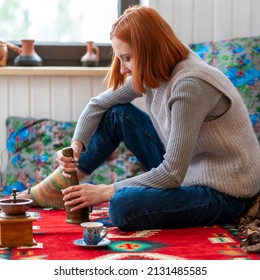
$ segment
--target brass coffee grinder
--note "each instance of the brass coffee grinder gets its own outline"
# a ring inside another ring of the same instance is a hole
[[[83,222],[88,222],[89,220],[89,214],[92,210],[92,208],[90,207],[83,208],[79,210],[72,212],[69,210],[73,207],[69,206],[65,206],[66,214],[66,222],[69,223],[75,224],[79,224]],[[78,178],[76,172],[70,172],[71,178],[68,178],[68,186],[78,185],[79,183]],[[63,155],[67,157],[73,157],[73,150],[71,147],[67,147],[62,150]]]
[[[30,246],[37,245],[33,240],[32,224],[36,219],[32,217],[29,213],[25,212],[33,201],[30,199],[17,199],[16,196],[17,190],[13,189],[10,199],[4,199],[0,200],[0,209],[1,207],[0,216],[0,247],[7,247]]]

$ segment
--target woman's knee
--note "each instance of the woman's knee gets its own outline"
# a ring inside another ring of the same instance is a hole
[[[126,224],[127,216],[126,212],[125,203],[124,203],[126,199],[122,193],[121,189],[120,191],[116,191],[114,195],[111,199],[110,201],[109,212],[110,219],[113,225],[123,230],[124,224]]]
[[[136,228],[132,225],[131,224],[131,220],[138,215],[138,209],[137,211],[138,206],[135,202],[134,204],[135,199],[133,194],[134,194],[132,188],[127,188],[127,187],[117,191],[116,192],[110,201],[109,214],[112,224],[122,230],[127,231],[136,230]]]

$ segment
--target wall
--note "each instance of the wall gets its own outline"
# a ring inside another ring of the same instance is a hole
[[[240,37],[256,36],[260,35],[260,18],[259,14],[260,8],[260,0],[141,0],[142,4],[151,6],[160,12],[160,13],[174,29],[177,35],[187,44],[205,41],[229,39],[231,38]]]

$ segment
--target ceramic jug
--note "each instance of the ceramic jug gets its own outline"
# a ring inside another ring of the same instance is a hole
[[[96,46],[95,46],[93,41],[87,41],[86,44],[86,53],[82,56],[80,61],[81,61],[82,66],[92,67],[94,66],[98,66],[99,60],[99,48]]]
[[[14,65],[19,66],[41,66],[42,64],[42,58],[36,53],[34,45],[34,40],[21,40],[22,44],[21,51],[19,55],[14,59]]]

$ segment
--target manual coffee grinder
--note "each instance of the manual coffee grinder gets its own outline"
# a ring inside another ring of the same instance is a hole
[[[34,218],[28,213],[26,211],[29,207],[29,206],[33,201],[30,199],[17,199],[16,196],[17,190],[13,189],[10,199],[4,199],[0,200],[0,209],[1,207],[0,216],[0,247],[11,247],[28,246],[32,246],[38,244],[33,241],[32,223],[37,219]]]
[[[75,224],[79,224],[83,222],[89,222],[89,214],[92,210],[92,208],[90,207],[83,208],[79,210],[71,212],[70,209],[73,207],[69,206],[65,206],[66,214],[66,222],[69,223]],[[78,185],[79,183],[78,178],[76,172],[72,172],[68,174],[72,175],[70,176],[72,177],[68,178],[68,186]],[[67,147],[62,150],[63,155],[67,157],[73,157],[73,150],[71,147]]]

